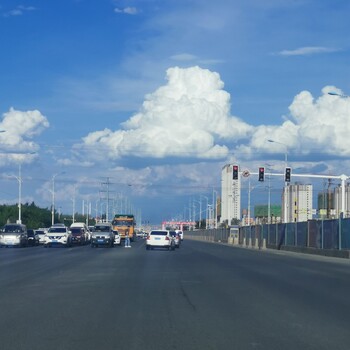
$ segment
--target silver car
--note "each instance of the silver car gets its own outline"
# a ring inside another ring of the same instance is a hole
[[[21,247],[29,245],[28,244],[28,240],[27,229],[25,225],[21,224],[7,224],[1,229],[0,234],[0,246],[17,246]]]
[[[97,223],[95,226],[91,236],[91,246],[92,248],[100,246],[114,247],[115,235],[113,231],[112,232],[112,227],[110,223]]]

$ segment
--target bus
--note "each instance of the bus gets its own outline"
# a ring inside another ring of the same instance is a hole
[[[116,214],[113,219],[112,222],[112,227],[113,231],[118,231],[119,235],[120,235],[121,239],[125,239],[126,235],[128,235],[130,239],[130,241],[134,241],[136,238],[135,226],[135,222],[134,215],[130,214]]]

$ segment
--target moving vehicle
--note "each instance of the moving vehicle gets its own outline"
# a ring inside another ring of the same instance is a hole
[[[114,245],[121,245],[121,238],[118,231],[113,231],[115,236],[114,243]]]
[[[182,242],[184,238],[184,234],[182,230],[175,230],[178,234],[179,232],[180,238],[180,239]]]
[[[90,231],[88,227],[85,223],[81,222],[74,222],[76,223],[72,223],[70,227],[70,231],[72,232],[72,242],[81,245],[90,242],[91,235]]]
[[[68,227],[65,226],[61,224],[56,224],[52,226],[51,226],[48,231],[45,237],[44,247],[58,246],[62,246],[69,247],[72,245],[72,235],[68,228]]]
[[[7,224],[1,229],[0,234],[0,247],[3,246],[17,246],[21,247],[29,245],[28,244],[28,240],[27,229],[25,225],[21,224]]]
[[[179,232],[175,231],[170,231],[170,234],[174,242],[176,248],[179,248],[180,246],[181,240]]]
[[[111,224],[107,222],[102,222],[104,223],[97,223],[94,227],[94,231],[92,232],[91,239],[91,246],[92,248],[100,246],[105,246],[110,247],[110,248],[114,246],[115,239],[115,235],[112,229],[112,228]]]
[[[170,234],[170,231],[166,230],[152,230],[147,237],[146,242],[146,248],[147,250],[157,248],[165,248],[168,250],[174,250],[175,248],[175,243]]]
[[[39,244],[44,244],[45,240],[45,234],[47,233],[48,229],[46,228],[40,228],[36,230],[34,230],[34,231],[38,237],[39,239]]]
[[[36,231],[32,229],[28,229],[27,231],[28,241],[28,245],[33,246],[38,246],[39,244],[39,237],[36,232]]]
[[[130,214],[116,214],[112,222],[112,227],[113,231],[118,231],[120,236],[122,240],[125,239],[125,238],[127,234],[132,242],[136,240],[136,236],[135,225],[134,215]]]

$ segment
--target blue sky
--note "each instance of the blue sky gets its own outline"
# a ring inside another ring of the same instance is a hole
[[[73,192],[78,203],[83,200],[95,203],[101,195],[102,183],[109,177],[111,184],[111,195],[128,198],[142,213],[143,219],[155,222],[181,215],[190,198],[199,199],[200,194],[209,195],[214,187],[219,192],[221,167],[228,162],[235,162],[252,171],[265,164],[271,164],[274,171],[281,171],[286,149],[292,168],[307,173],[350,174],[349,150],[350,104],[348,99],[328,95],[329,90],[350,95],[349,44],[349,25],[350,3],[343,0],[297,0],[291,1],[277,0],[157,1],[67,0],[52,2],[40,0],[20,1],[0,0],[0,110],[2,122],[0,165],[2,169],[0,203],[16,203],[18,195],[16,179],[7,175],[17,174],[21,162],[23,181],[23,202],[34,200],[40,206],[49,207],[51,203],[51,180],[53,175],[65,171],[56,180],[56,206],[66,213],[71,213]],[[275,183],[275,202],[279,202],[281,181]],[[287,146],[265,142],[269,137]],[[314,186],[321,190],[322,183]]]

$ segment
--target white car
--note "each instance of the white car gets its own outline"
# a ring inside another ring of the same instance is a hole
[[[118,232],[119,231],[113,231],[115,235],[114,244],[115,245],[121,245],[121,238]]]
[[[183,241],[184,237],[183,231],[181,230],[174,230],[178,233],[179,233],[181,241]]]
[[[44,247],[58,246],[59,245],[67,247],[71,246],[72,242],[72,238],[71,233],[67,227],[63,225],[54,225],[49,228],[49,229],[45,236]]]
[[[40,228],[36,230],[34,230],[37,235],[38,235],[39,239],[39,244],[44,244],[45,242],[45,236],[48,230],[47,228]]]
[[[148,235],[146,241],[146,248],[147,250],[152,249],[157,247],[161,248],[165,248],[168,250],[174,250],[175,248],[174,240],[172,238],[170,234],[170,231],[166,230],[152,230]]]

